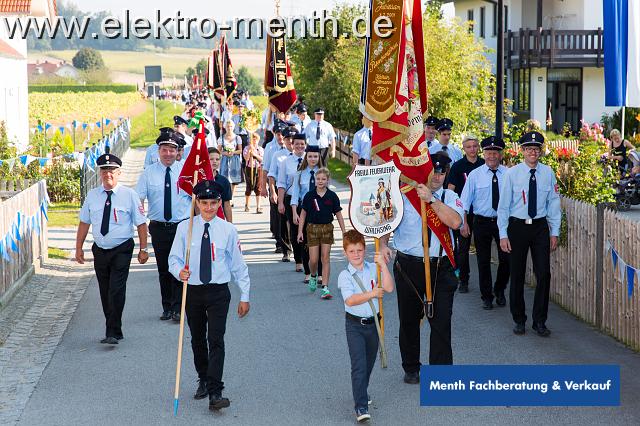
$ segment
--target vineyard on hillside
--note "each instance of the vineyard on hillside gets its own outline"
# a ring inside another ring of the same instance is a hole
[[[94,92],[84,92],[80,93],[29,93],[29,117],[30,127],[38,126],[38,120],[55,125],[65,125],[75,120],[79,122],[95,122],[104,117],[109,118],[118,118],[115,116],[129,116],[129,111],[141,102],[140,94],[136,92],[132,93]]]

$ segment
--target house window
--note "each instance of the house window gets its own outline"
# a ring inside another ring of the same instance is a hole
[[[469,32],[472,33],[474,32],[474,11],[473,9],[469,9],[467,12],[467,21],[470,21]]]
[[[508,17],[508,6],[504,6],[504,24],[503,29],[504,27],[505,31],[509,28],[508,23],[509,22]]]
[[[480,7],[480,32],[479,37],[481,38],[485,38],[485,7]]]
[[[513,106],[515,111],[520,112],[530,112],[530,69],[526,68],[524,69],[513,69],[513,99],[514,103]]]
[[[498,18],[497,14],[498,10],[496,2],[492,5],[493,9],[493,19],[492,24],[493,29],[492,30],[492,36],[497,36],[498,28]]]

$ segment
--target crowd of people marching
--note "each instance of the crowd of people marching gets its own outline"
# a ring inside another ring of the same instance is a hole
[[[481,139],[465,135],[461,149],[451,143],[452,119],[429,117],[425,123],[425,140],[419,149],[430,152],[434,172],[429,181],[414,188],[422,201],[426,202],[448,231],[455,253],[455,260],[443,252],[444,244],[429,231],[429,254],[423,251],[421,215],[403,193],[404,215],[392,238],[382,236],[374,264],[365,261],[366,240],[355,230],[347,231],[338,195],[328,187],[331,175],[327,165],[329,155],[335,156],[336,134],[319,107],[310,114],[304,102],[298,102],[284,114],[268,108],[263,112],[260,134],[248,131],[244,111],[254,109],[247,92],[238,91],[224,103],[216,102],[205,92],[194,91],[185,96],[185,113],[174,117],[174,127],[161,128],[155,144],[147,149],[143,171],[134,190],[118,184],[122,161],[108,152],[97,160],[103,185],[91,191],[81,209],[75,256],[78,262],[84,263],[83,244],[91,225],[94,238],[94,263],[106,322],[104,344],[118,344],[124,338],[121,319],[131,258],[134,248],[133,231],[136,227],[140,241],[139,263],[148,260],[147,236],[150,232],[159,276],[163,321],[181,321],[182,282],[187,281],[186,314],[199,384],[194,396],[197,400],[209,397],[209,408],[216,411],[231,404],[223,395],[224,334],[230,299],[228,283],[233,280],[241,290],[237,312],[241,318],[249,312],[250,281],[232,214],[235,187],[245,182],[244,212],[254,211],[250,201],[255,197],[255,214],[263,214],[262,199],[267,197],[274,253],[284,262],[291,262],[310,292],[327,301],[333,297],[330,258],[336,218],[341,231],[347,268],[339,273],[336,282],[344,301],[347,340],[352,369],[350,373],[357,421],[369,420],[367,388],[379,345],[375,324],[379,315],[378,299],[386,292],[397,291],[399,323],[399,343],[406,384],[420,383],[420,321],[426,317],[431,326],[429,364],[452,364],[451,321],[454,293],[469,293],[471,242],[475,245],[481,303],[486,311],[509,304],[516,336],[525,334],[524,272],[530,251],[537,281],[532,310],[532,329],[543,338],[552,332],[546,327],[550,284],[550,252],[556,249],[560,229],[561,211],[556,177],[551,168],[540,163],[545,137],[536,131],[526,132],[519,141],[525,160],[510,169],[501,164],[504,141],[494,135]],[[201,181],[193,189],[197,214],[189,228],[192,198],[179,187],[180,173],[194,143],[196,128],[190,124],[193,117],[204,118],[206,141],[213,179]],[[363,126],[353,137],[352,164],[372,165],[377,161],[371,157],[372,122],[363,117]],[[424,264],[429,262],[434,305],[426,304]],[[491,273],[491,243],[496,242],[499,262],[495,278]],[[626,155],[626,144],[615,139],[612,156]],[[375,268],[381,271],[380,288]]]

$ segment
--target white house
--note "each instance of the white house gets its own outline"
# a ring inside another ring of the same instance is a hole
[[[5,122],[9,138],[14,142],[20,152],[28,146],[29,139],[27,51],[27,41],[20,38],[10,39],[3,21],[0,27],[0,121]],[[12,20],[22,17],[30,16],[54,19],[57,14],[55,0],[0,0],[0,17],[7,17]]]
[[[36,62],[28,63],[27,68],[29,76],[51,76],[53,75],[61,77],[71,78],[77,80],[81,79],[79,70],[72,65],[63,61],[53,61],[47,60],[41,61],[37,60]]]
[[[616,108],[605,107],[604,99],[603,24],[602,0],[504,0],[505,59],[506,97],[514,101],[513,109],[517,120],[536,119],[546,128],[545,122],[549,116],[552,120],[551,130],[558,132],[567,121],[574,131],[578,131],[581,118],[590,123],[600,121],[603,114],[615,112]],[[453,14],[463,21],[473,21],[472,30],[476,37],[482,40],[493,52],[487,55],[494,65],[495,71],[497,40],[497,2],[492,0],[448,0],[453,6]]]

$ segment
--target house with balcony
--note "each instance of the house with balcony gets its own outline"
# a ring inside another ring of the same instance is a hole
[[[505,96],[513,101],[514,121],[538,120],[544,129],[559,132],[565,123],[569,123],[575,133],[579,128],[581,119],[591,122],[600,121],[603,114],[611,114],[616,108],[605,107],[603,44],[603,19],[602,0],[504,0],[504,42]],[[447,13],[462,20],[471,22],[470,31],[492,51],[487,55],[493,64],[495,72],[498,27],[497,23],[498,7],[497,1],[489,0],[445,0]],[[547,129],[546,122],[549,117],[552,124]]]
[[[29,143],[28,83],[27,56],[27,40],[18,37],[10,38],[3,21],[0,27],[0,121],[5,123],[9,140],[14,142],[19,151],[26,149]],[[6,17],[11,25],[15,19],[31,16],[40,19],[48,18],[53,21],[57,15],[56,0],[0,0],[0,17]]]

